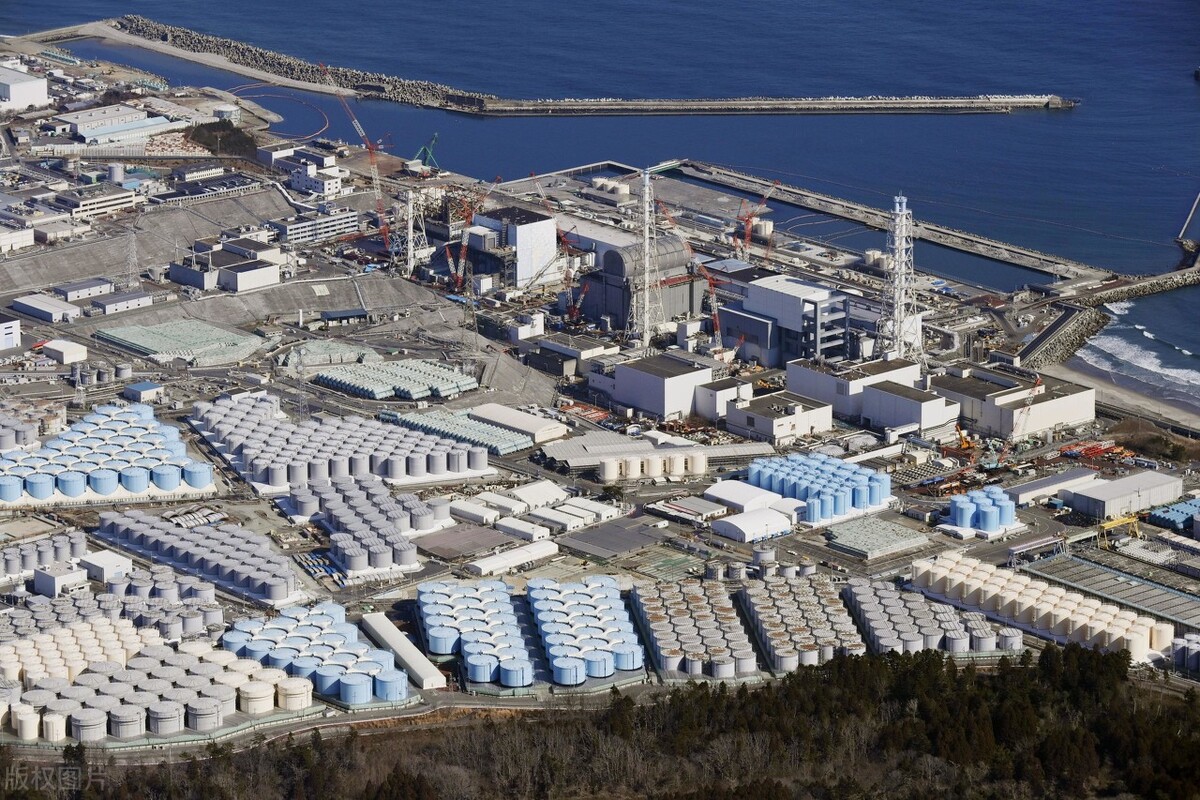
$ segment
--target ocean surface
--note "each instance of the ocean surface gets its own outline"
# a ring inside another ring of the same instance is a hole
[[[511,96],[540,97],[1055,93],[1083,101],[1072,111],[998,115],[576,118],[483,120],[377,102],[356,103],[356,112],[370,135],[390,141],[399,155],[409,155],[438,131],[437,158],[444,167],[483,178],[510,178],[606,159],[642,166],[680,155],[712,161],[881,206],[903,190],[917,216],[1133,274],[1170,269],[1181,256],[1174,240],[1200,187],[1200,84],[1191,75],[1200,62],[1200,39],[1192,35],[1200,16],[1195,0],[1161,0],[1147,5],[1101,0],[1086,4],[998,4],[976,0],[924,7],[870,0],[811,5],[765,0],[744,8],[713,0],[633,2],[495,0],[457,4],[451,11],[405,2],[339,13],[338,6],[301,0],[170,2],[163,0],[43,0],[37,3],[0,2],[0,34],[21,33],[132,12],[305,58]],[[1115,321],[1071,362],[1200,410],[1200,287],[1114,306]],[[285,117],[278,132],[355,138],[335,99],[269,87],[242,92]],[[106,58],[148,69],[175,83],[237,88],[247,79],[156,54],[89,41],[70,45],[82,57]],[[917,266],[1005,290],[1039,278],[1037,274],[917,243]],[[776,206],[776,225],[858,250],[881,245],[882,235]],[[1189,234],[1200,239],[1200,221]]]

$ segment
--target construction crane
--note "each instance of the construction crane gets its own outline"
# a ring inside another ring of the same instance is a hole
[[[777,179],[765,192],[757,205],[746,212],[746,203],[743,199],[741,213],[736,217],[743,224],[743,237],[742,246],[744,252],[748,252],[751,244],[753,226],[759,216],[767,210],[767,202],[781,184]]]
[[[429,141],[420,147],[412,160],[419,162],[424,166],[431,166],[433,170],[440,172],[440,166],[435,158],[433,149],[438,140],[439,135],[436,131]]]
[[[581,309],[583,301],[587,294],[590,288],[590,284],[584,284],[575,299],[568,304],[567,313],[568,322],[573,325],[578,325],[581,319],[582,313]]]
[[[1097,539],[1099,546],[1103,549],[1111,549],[1111,542],[1108,534],[1115,529],[1125,527],[1127,535],[1133,538],[1144,538],[1139,526],[1140,518],[1139,514],[1130,514],[1101,522],[1097,531]]]
[[[713,339],[717,347],[723,346],[719,313],[719,300],[717,294],[717,286],[730,283],[729,281],[716,279],[712,274],[703,264],[697,264],[698,269],[708,285],[710,310],[713,322]]]
[[[1038,389],[1042,386],[1042,380],[1039,374],[1032,385],[1022,407],[1014,417],[1012,431],[1000,451],[996,454],[994,462],[984,465],[991,469],[998,469],[1002,466],[1014,447],[1018,432],[1022,431],[1031,409],[1035,397],[1038,393]]]
[[[386,206],[382,189],[377,154],[380,145],[368,137],[363,127],[352,110],[342,91],[334,92],[342,105],[356,133],[360,138],[368,154],[373,195],[379,228],[385,251],[394,259],[390,236],[390,229],[386,214]],[[328,67],[324,63],[318,62],[328,84],[338,90],[342,88],[336,83]]]

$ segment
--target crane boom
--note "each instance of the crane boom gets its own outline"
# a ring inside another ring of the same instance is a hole
[[[342,93],[337,91],[336,95],[348,117],[356,134],[360,137],[368,154],[369,167],[378,223],[385,251],[391,253],[392,249],[389,224],[386,217],[386,210],[377,157],[378,145],[370,139]],[[326,65],[319,62],[327,83],[336,88],[340,88]]]

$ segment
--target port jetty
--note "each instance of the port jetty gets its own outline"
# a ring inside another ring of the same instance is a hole
[[[350,94],[367,99],[381,99],[419,107],[487,117],[665,115],[777,115],[871,113],[876,114],[921,113],[1009,113],[1022,110],[1054,110],[1071,108],[1077,102],[1054,94],[886,97],[882,96],[844,97],[605,98],[517,99],[464,90],[442,84],[341,67],[328,66],[328,77],[321,65],[228,38],[219,37],[133,15],[49,31],[23,38],[45,43],[88,37],[104,38],[185,58],[281,85],[327,93]]]

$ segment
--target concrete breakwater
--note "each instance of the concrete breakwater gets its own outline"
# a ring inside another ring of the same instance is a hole
[[[1073,300],[1078,304],[1096,307],[1108,303],[1123,301],[1171,291],[1191,286],[1200,285],[1200,266],[1169,272],[1137,280],[1133,282],[1109,289],[1097,291]]]
[[[341,67],[329,67],[329,74],[336,86],[364,97],[481,116],[684,115],[879,113],[1005,113],[1019,109],[1056,109],[1073,107],[1074,102],[1055,95],[987,95],[960,97],[843,97],[799,98],[773,97],[633,99],[617,98],[521,100],[462,90],[442,84]],[[179,51],[219,56],[227,62],[258,74],[266,73],[287,81],[310,84],[319,90],[330,83],[319,65],[234,40],[161,23],[136,15],[127,15],[108,22],[111,30]]]
[[[1034,352],[1023,357],[1022,365],[1032,369],[1061,363],[1072,357],[1090,338],[1098,333],[1111,321],[1111,317],[1096,308],[1085,308],[1074,313],[1055,331],[1054,335],[1039,344]]]

